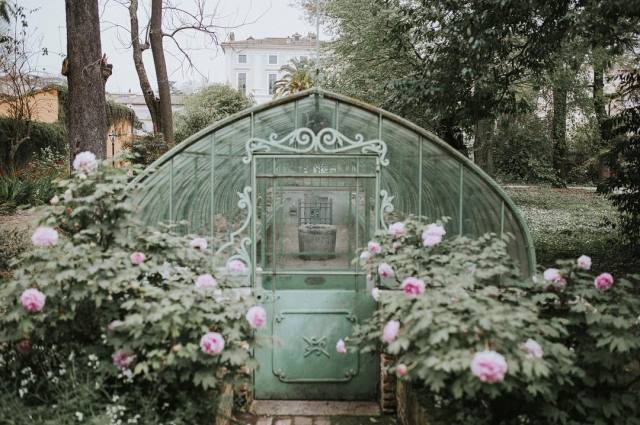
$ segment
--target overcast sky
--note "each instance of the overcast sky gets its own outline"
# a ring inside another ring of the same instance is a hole
[[[305,21],[300,10],[291,5],[291,0],[206,0],[207,9],[211,12],[216,6],[219,25],[223,27],[238,27],[220,30],[220,39],[226,39],[229,31],[234,31],[237,39],[243,39],[252,36],[256,38],[271,36],[282,37],[298,32],[302,34],[315,31],[315,26]],[[141,92],[134,67],[130,50],[127,46],[128,33],[118,26],[129,27],[128,10],[120,4],[123,0],[100,0],[101,12],[102,49],[114,67],[113,73],[107,83],[107,92]],[[30,31],[34,32],[33,43],[47,49],[50,54],[37,57],[37,70],[59,76],[62,60],[66,53],[66,36],[64,0],[19,0],[27,9],[36,9],[29,18]],[[199,72],[188,69],[187,65],[181,66],[181,57],[169,38],[164,41],[170,77],[178,86],[201,85],[203,81],[215,82],[224,80],[222,53],[220,48],[210,44],[209,40],[193,34],[180,40],[182,45],[188,49]],[[148,74],[155,88],[155,79],[150,49],[143,53]],[[149,0],[140,0],[139,18],[141,28],[146,22]],[[195,0],[171,0],[175,4],[187,8],[194,4]]]

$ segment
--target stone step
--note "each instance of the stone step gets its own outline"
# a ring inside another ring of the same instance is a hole
[[[380,408],[378,402],[346,401],[329,401],[285,400],[254,400],[251,405],[251,413],[260,416],[356,416],[381,416]]]

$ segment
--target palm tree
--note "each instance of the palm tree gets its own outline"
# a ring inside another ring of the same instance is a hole
[[[314,62],[306,58],[300,59],[293,58],[288,64],[282,66],[280,70],[284,74],[282,78],[275,82],[274,98],[296,93],[310,88],[315,84],[312,75],[314,68]]]

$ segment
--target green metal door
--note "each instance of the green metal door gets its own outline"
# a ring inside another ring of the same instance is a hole
[[[342,355],[336,351],[336,342],[350,336],[356,324],[368,319],[376,307],[365,278],[356,261],[357,249],[365,245],[375,230],[377,206],[375,193],[379,183],[375,157],[284,157],[258,156],[255,167],[256,221],[255,225],[256,263],[260,269],[256,279],[256,292],[272,319],[259,335],[265,343],[254,352],[260,366],[255,374],[255,399],[305,399],[370,400],[376,397],[379,368],[377,356],[360,354],[354,350]]]

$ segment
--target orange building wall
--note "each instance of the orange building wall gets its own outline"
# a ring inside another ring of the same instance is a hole
[[[58,121],[59,108],[58,95],[58,91],[55,89],[46,89],[29,96],[29,102],[31,109],[32,116],[31,117],[32,120],[46,123],[53,123]],[[11,102],[4,102],[0,103],[0,117],[11,117],[10,108]]]

